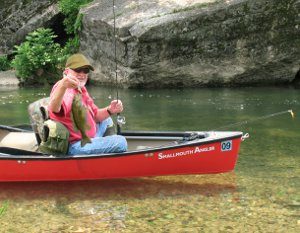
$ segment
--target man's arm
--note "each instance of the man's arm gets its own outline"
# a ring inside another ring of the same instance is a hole
[[[77,88],[78,86],[79,81],[76,78],[72,77],[73,78],[67,77],[66,76],[58,82],[57,85],[56,89],[55,89],[50,98],[50,102],[48,107],[50,111],[56,113],[60,112],[63,99],[65,93],[68,88]]]
[[[115,114],[119,113],[123,111],[123,105],[121,101],[119,100],[113,100],[110,105],[104,108],[102,108],[97,111],[96,120],[98,122],[100,122],[106,119],[112,115]]]
[[[109,109],[109,106],[104,108],[98,109],[96,117],[96,122],[100,122],[106,119],[111,116],[107,110]]]

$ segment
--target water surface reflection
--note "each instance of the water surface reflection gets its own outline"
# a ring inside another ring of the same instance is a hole
[[[19,200],[26,199],[26,200],[33,199],[66,198],[71,202],[78,199],[83,200],[90,200],[94,198],[100,198],[104,200],[125,199],[139,199],[167,197],[182,195],[199,194],[207,196],[213,196],[218,195],[223,192],[233,192],[236,188],[234,171],[232,173],[212,175],[179,176],[170,176],[162,178],[141,178],[119,179],[88,181],[51,182],[26,182],[4,183],[0,183],[0,198],[3,199]]]

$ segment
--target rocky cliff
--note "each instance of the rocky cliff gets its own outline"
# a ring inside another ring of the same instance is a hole
[[[8,1],[4,0],[0,0],[0,54],[10,54],[13,50],[14,45],[16,45],[20,43],[24,40],[26,35],[31,32],[40,27],[48,27],[56,23],[59,12],[57,5],[57,0],[12,0]]]
[[[131,87],[212,86],[279,84],[291,82],[294,78],[299,69],[300,46],[299,19],[300,0],[178,0],[174,1],[166,0],[117,0],[116,5],[117,57],[119,70],[118,74],[120,83],[124,86]],[[107,84],[114,81],[113,13],[111,0],[96,0],[81,11],[84,15],[83,20],[83,30],[81,34],[81,51],[91,59],[96,69],[92,77],[97,82]]]
[[[116,16],[117,49],[118,73],[119,83],[125,87],[149,87],[222,86],[276,84],[290,83],[294,78],[294,83],[300,83],[299,67],[300,49],[300,0],[125,0],[116,0],[115,12]],[[57,5],[58,0],[14,0],[8,1],[0,0],[0,54],[10,54],[13,50],[13,46],[22,42],[28,33],[40,27],[51,27],[60,38],[64,38],[62,22],[64,17],[59,13]],[[83,21],[83,29],[80,35],[81,41],[81,51],[90,58],[96,69],[91,78],[97,82],[104,84],[115,82],[115,69],[112,0],[95,0],[80,12],[84,14]]]

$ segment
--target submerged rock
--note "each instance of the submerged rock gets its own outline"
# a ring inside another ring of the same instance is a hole
[[[300,0],[179,0],[175,1],[161,0],[150,1],[146,0],[118,0],[115,7],[116,21],[118,73],[119,83],[125,87],[218,86],[277,84],[289,83],[293,80],[299,69],[300,46],[299,29],[299,18]],[[92,79],[103,84],[115,83],[115,73],[113,34],[113,14],[112,1],[95,0],[81,11],[83,15],[83,29],[81,35],[81,51],[91,59],[95,68]]]

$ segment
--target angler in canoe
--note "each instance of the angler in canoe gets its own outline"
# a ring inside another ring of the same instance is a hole
[[[99,108],[95,105],[93,100],[90,96],[85,86],[88,79],[88,72],[94,70],[86,57],[82,54],[74,54],[68,58],[64,72],[63,78],[56,83],[51,91],[48,109],[50,119],[56,122],[52,122],[52,124],[61,123],[61,127],[63,130],[63,126],[68,130],[69,136],[68,140],[69,144],[66,154],[70,155],[81,154],[95,154],[104,153],[123,152],[127,150],[127,144],[125,136],[113,134],[113,122],[110,115],[121,113],[123,110],[123,106],[121,100],[115,100],[111,101],[110,105],[104,108]],[[56,145],[52,143],[44,143],[43,147],[45,150],[47,145]],[[61,152],[65,152],[65,148],[63,145]],[[60,148],[55,148],[56,152],[60,150]],[[45,140],[52,140],[49,137]],[[61,138],[58,134],[57,136]]]
[[[119,131],[117,135],[112,135],[111,125],[107,120],[111,121],[110,115],[121,112],[123,108],[121,101],[114,101],[106,108],[98,109],[93,103],[84,86],[79,86],[76,79],[70,80],[67,74],[63,79],[69,86],[57,90],[65,95],[72,95],[73,99],[68,96],[66,99],[61,99],[61,105],[56,106],[54,101],[59,99],[59,95],[52,94],[51,98],[44,98],[29,105],[29,109],[32,127],[23,128],[0,125],[0,181],[57,181],[101,179],[150,176],[189,174],[204,174],[228,172],[233,170],[237,161],[239,149],[243,136],[242,132],[200,131],[187,132],[131,131]],[[84,124],[92,120],[85,120],[85,116],[97,118],[99,113],[98,121],[107,122],[98,135],[97,131],[98,125],[93,121],[90,126]],[[106,143],[110,142],[111,144],[93,149],[99,144],[94,145],[94,140],[98,142],[102,140]],[[77,70],[85,78],[87,70]],[[85,62],[85,68],[91,69]],[[82,106],[90,106],[88,110]],[[62,85],[62,80],[56,86]],[[48,119],[48,112],[50,112],[50,119]],[[92,132],[90,127],[95,127]],[[46,109],[49,105],[50,111]],[[69,101],[67,105],[64,101]],[[87,80],[82,79],[83,83]],[[109,138],[114,140],[105,140]],[[86,98],[82,97],[87,94]],[[76,147],[72,148],[75,143]]]

